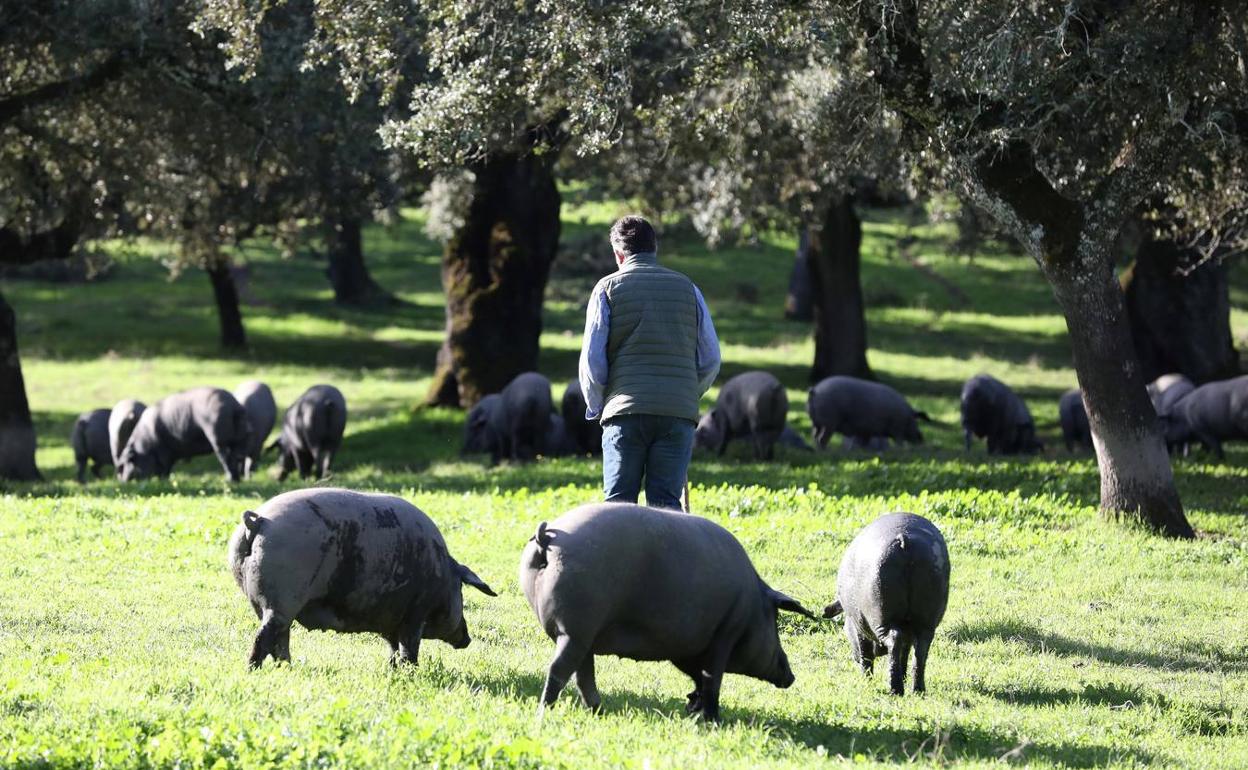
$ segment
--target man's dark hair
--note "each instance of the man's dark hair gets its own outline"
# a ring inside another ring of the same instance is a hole
[[[612,227],[610,233],[610,239],[613,249],[623,254],[630,255],[657,251],[657,238],[654,228],[646,219],[638,215],[630,215],[620,218]]]

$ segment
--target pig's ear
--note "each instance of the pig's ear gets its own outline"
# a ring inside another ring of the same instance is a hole
[[[457,565],[460,577],[462,583],[473,587],[485,594],[492,597],[498,596],[487,584],[470,569],[463,565]]]
[[[772,597],[778,610],[793,612],[800,614],[812,619],[816,617],[812,612],[804,607],[796,600],[783,593],[772,590]]]

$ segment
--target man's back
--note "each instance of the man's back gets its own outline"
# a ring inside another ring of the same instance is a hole
[[[653,414],[697,421],[699,395],[696,361],[698,326],[698,304],[694,284],[681,273],[659,266],[652,255],[635,255],[628,258],[617,273],[600,282],[610,310],[611,323],[607,347],[609,375],[605,392],[604,419],[624,414]]]

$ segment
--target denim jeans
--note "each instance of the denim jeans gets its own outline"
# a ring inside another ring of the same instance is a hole
[[[655,415],[630,414],[613,417],[604,423],[602,440],[604,491],[607,502],[637,502],[644,481],[647,504],[653,507],[679,509],[692,452],[695,424],[685,419]]]

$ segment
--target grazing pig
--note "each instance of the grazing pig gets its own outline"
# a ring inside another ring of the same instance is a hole
[[[151,477],[167,477],[176,461],[204,454],[215,454],[230,481],[237,481],[242,477],[250,430],[245,410],[229,392],[219,388],[199,387],[178,393],[161,400],[142,412],[127,443],[122,451],[116,473],[122,481],[140,480]]]
[[[597,455],[602,452],[602,426],[597,420],[586,420],[585,415],[587,406],[578,379],[568,382],[561,401],[561,414],[569,434],[577,446],[577,453]]]
[[[774,456],[774,446],[785,427],[788,408],[788,399],[784,387],[774,375],[764,371],[750,371],[729,379],[721,389],[715,404],[699,422],[695,434],[695,445],[710,449],[722,457],[729,442],[735,438],[750,438],[756,460],[771,460]]]
[[[910,513],[892,513],[880,517],[863,529],[853,540],[842,558],[837,579],[836,601],[825,609],[824,616],[830,618],[843,612],[852,655],[865,673],[871,674],[875,657],[889,655],[890,690],[896,695],[903,694],[910,649],[914,646],[915,658],[913,691],[925,691],[925,669],[930,645],[947,606],[950,568],[945,541],[939,530],[927,519]]]
[[[925,413],[914,410],[900,393],[886,385],[846,376],[833,376],[822,380],[808,392],[807,410],[814,428],[814,437],[819,449],[824,449],[835,432],[856,439],[859,446],[870,446],[873,438],[892,439],[899,442],[922,443],[923,438],[918,428],[917,420],[931,421]]]
[[[471,570],[453,560],[437,527],[423,512],[401,498],[379,494],[365,494],[342,489],[316,488],[284,493],[265,502],[256,512],[245,512],[229,543],[228,558],[231,572],[261,621],[249,659],[252,668],[260,667],[266,657],[289,661],[289,636],[292,620],[311,630],[378,633],[392,646],[391,664],[416,663],[421,639],[440,639],[459,649],[471,643],[463,613],[462,585],[467,584],[493,597],[495,593]]]
[[[1181,414],[1177,413],[1175,406],[1197,387],[1192,381],[1181,374],[1173,373],[1162,375],[1146,387],[1155,412],[1161,422],[1169,451],[1173,454],[1182,448],[1186,454],[1186,447],[1190,432]]]
[[[111,410],[108,423],[109,444],[114,466],[120,466],[120,459],[122,451],[127,443],[141,415],[146,408],[145,404],[133,399],[122,399]]]
[[[97,479],[102,477],[103,466],[114,466],[114,461],[109,444],[109,420],[111,411],[107,409],[97,409],[82,414],[76,419],[69,441],[74,452],[77,469],[77,478],[80,483],[86,484],[86,470],[89,459],[92,472]]]
[[[1195,384],[1182,374],[1172,373],[1160,376],[1147,386],[1147,391],[1157,415],[1161,416],[1169,414],[1174,405],[1195,389]]]
[[[494,415],[497,410],[501,410],[502,398],[497,394],[491,394],[484,397],[470,409],[466,418],[462,454],[487,453],[498,456],[502,454],[501,445],[502,437],[495,434],[492,426],[498,422]]]
[[[244,408],[248,417],[251,431],[244,471],[246,477],[250,477],[254,470],[258,466],[265,443],[275,423],[277,408],[272,392],[266,384],[254,380],[243,383],[232,393]]]
[[[318,481],[330,473],[333,458],[341,445],[347,419],[347,406],[343,394],[333,385],[320,384],[310,387],[286,411],[280,436],[270,447],[279,450],[279,480],[285,480],[289,473],[297,469],[302,480],[313,474]]]
[[[1088,418],[1080,390],[1076,388],[1067,391],[1059,400],[1059,420],[1065,444],[1069,452],[1073,452],[1076,445],[1090,449],[1094,448]]]
[[[786,424],[777,441],[780,444],[795,449],[805,451],[813,451],[813,447],[808,443],[794,430]]]
[[[1198,387],[1175,404],[1163,421],[1168,443],[1172,438],[1182,442],[1199,441],[1220,460],[1224,457],[1222,442],[1229,440],[1248,439],[1248,375],[1231,379],[1207,383]]]
[[[550,381],[538,372],[526,372],[515,377],[500,393],[500,407],[493,410],[490,426],[492,432],[502,439],[497,442],[493,456],[494,463],[505,456],[517,461],[532,460],[541,451],[543,438],[550,424],[549,418],[553,410]]]
[[[797,602],[763,583],[738,541],[721,526],[697,516],[628,504],[602,503],[578,507],[548,524],[543,522],[520,556],[519,583],[542,628],[555,642],[555,655],[548,672],[539,710],[553,704],[573,673],[585,705],[596,709],[601,701],[594,679],[594,655],[611,655],[645,661],[669,660],[694,681],[694,690],[687,697],[687,711],[718,721],[720,685],[724,673],[744,674],[786,689],[795,680],[777,633],[777,612],[783,609],[814,617]]]
[[[965,383],[961,395],[961,422],[964,430],[966,449],[970,450],[972,437],[986,437],[989,454],[1032,454],[1042,451],[1044,445],[1036,438],[1033,418],[1025,403],[1005,384],[989,375],[982,374],[971,378]]]
[[[580,448],[562,416],[558,414],[551,414],[549,418],[549,425],[543,437],[542,446],[542,455],[549,457],[563,457],[575,455],[582,453]]]

